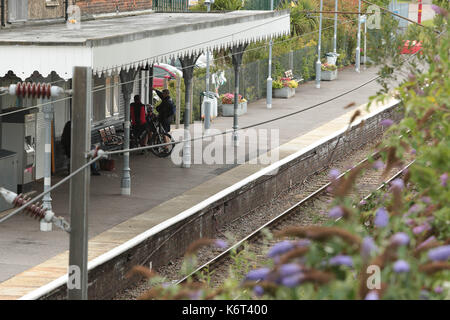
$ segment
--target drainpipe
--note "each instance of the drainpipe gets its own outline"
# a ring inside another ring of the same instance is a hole
[[[1,0],[1,5],[0,3],[1,9],[1,13],[0,11],[1,19],[1,26],[4,27],[5,25],[5,0]]]
[[[68,5],[69,0],[65,0],[65,11],[64,15],[65,17],[65,21],[69,20],[68,19],[68,12],[67,14],[68,7],[69,3]]]

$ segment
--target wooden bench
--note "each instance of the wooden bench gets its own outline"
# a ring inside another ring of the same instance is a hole
[[[286,78],[290,78],[292,80],[297,82],[298,83],[302,82],[303,81],[305,80],[303,78],[294,76],[292,70],[287,70],[286,72],[285,70],[285,74],[284,72]]]
[[[104,150],[104,151],[108,151],[119,150],[123,148],[124,141],[124,137],[121,135],[117,134],[116,130],[114,126],[109,126],[102,128],[98,129],[98,130],[100,137],[100,148]]]

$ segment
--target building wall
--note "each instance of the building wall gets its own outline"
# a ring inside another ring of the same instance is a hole
[[[40,1],[32,0],[28,0],[28,20],[42,20],[58,18],[63,18],[65,15],[65,7],[64,0],[38,0]]]
[[[132,11],[150,9],[152,8],[152,0],[77,0],[75,4],[80,7],[82,15],[89,15],[102,13],[119,12]]]

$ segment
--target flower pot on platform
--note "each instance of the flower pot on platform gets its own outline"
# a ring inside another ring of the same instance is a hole
[[[278,89],[273,89],[273,96],[276,98],[284,98],[286,99],[294,96],[295,94],[295,88],[285,87]]]
[[[222,116],[229,117],[234,116],[234,104],[222,104],[221,109]],[[239,116],[246,113],[247,111],[247,102],[242,102],[238,104],[237,113],[238,117]]]
[[[338,71],[336,70],[330,71],[326,71],[322,70],[321,73],[321,80],[327,81],[331,81],[337,79],[337,75]]]

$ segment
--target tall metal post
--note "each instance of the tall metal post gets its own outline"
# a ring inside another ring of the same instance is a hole
[[[122,70],[120,73],[120,79],[122,83],[122,91],[124,99],[125,108],[124,131],[124,149],[129,149],[130,145],[130,105],[131,95],[133,88],[133,81],[137,72],[131,69],[128,71]],[[131,195],[131,180],[129,160],[130,154],[129,152],[124,152],[123,161],[123,170],[121,182],[121,195]]]
[[[267,88],[266,99],[266,103],[267,109],[271,109],[272,107],[272,76],[271,78],[272,72],[272,48],[273,44],[272,37],[269,42],[269,50],[268,69]],[[271,0],[270,5],[270,10],[273,11],[273,0]]]
[[[335,0],[335,8],[334,25],[334,29],[333,46],[333,51],[336,55],[337,51],[337,24],[338,20],[337,18],[338,4],[338,0]]]
[[[366,70],[367,62],[367,17],[364,22],[364,70]]]
[[[358,3],[358,21],[357,40],[356,55],[355,64],[356,72],[360,72],[360,55],[361,35],[361,0],[359,0]]]
[[[316,64],[316,79],[315,84],[316,82],[316,88],[320,88],[321,74],[321,45],[322,25],[322,16],[323,4],[323,0],[320,0],[320,15],[319,30],[318,49],[317,48],[318,54],[318,58]]]
[[[182,155],[182,162],[181,166],[184,168],[190,168],[191,164],[191,141],[189,141],[191,138],[190,132],[191,106],[192,102],[191,89],[193,85],[193,76],[194,66],[198,56],[190,55],[192,56],[186,56],[180,59],[183,69],[183,77],[185,85],[185,100],[184,123],[184,139]]]
[[[418,23],[421,24],[422,14],[422,0],[418,0]]]
[[[89,197],[90,167],[88,166],[81,172],[73,177],[70,182],[70,198],[69,202],[71,219],[68,283],[67,284],[69,300],[87,300],[88,296],[87,288],[88,278],[87,266],[88,258],[88,219]],[[72,172],[86,164],[88,160],[85,153],[90,150],[91,132],[91,125],[90,120],[92,105],[92,71],[90,67],[74,67],[73,78],[72,114],[71,127],[71,168]]]
[[[206,55],[206,92],[204,107],[204,128],[206,133],[210,128],[210,124],[211,104],[209,99],[210,81],[210,55],[209,50],[207,50]],[[211,4],[209,1],[207,4],[207,12],[210,12],[210,8]]]
[[[239,146],[238,123],[238,114],[237,114],[239,103],[239,88],[240,72],[244,51],[248,44],[245,43],[240,45],[234,46],[232,49],[232,60],[234,68],[235,78],[234,102],[233,132],[233,142],[235,147]]]
[[[45,133],[44,156],[44,191],[48,191],[51,187],[52,146],[52,126],[53,114],[54,110],[53,108],[53,104],[54,103],[43,105],[43,109],[45,124]],[[52,210],[52,200],[50,192],[44,195],[43,200],[43,208],[44,208],[50,211]],[[52,223],[46,222],[44,219],[40,221],[40,231],[52,231]],[[45,98],[40,100],[41,102],[46,103],[49,101]]]

